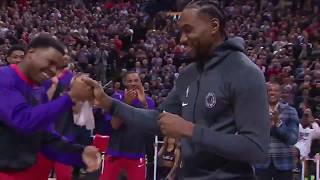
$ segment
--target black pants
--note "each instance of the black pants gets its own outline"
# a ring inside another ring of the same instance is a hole
[[[291,170],[287,171],[281,171],[276,169],[272,163],[268,169],[262,170],[257,170],[256,173],[258,180],[272,180],[273,177],[273,180],[292,180],[293,174]]]
[[[156,179],[163,180],[164,180],[170,172],[171,170],[171,168],[164,167],[160,167],[156,169],[158,169],[158,178]]]

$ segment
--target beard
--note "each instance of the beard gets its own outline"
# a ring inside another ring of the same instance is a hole
[[[192,63],[194,62],[198,64],[204,64],[212,58],[209,57],[209,53],[203,52],[201,52],[200,48],[188,48],[187,53],[186,51],[185,55],[183,59],[183,62],[188,63]]]

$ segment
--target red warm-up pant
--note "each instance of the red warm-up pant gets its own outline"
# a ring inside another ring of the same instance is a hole
[[[44,158],[39,164],[38,171],[41,171],[43,178],[48,178],[49,174],[52,171],[50,170],[54,170],[56,175],[56,180],[72,180],[72,173],[73,167],[71,166],[65,165],[61,163]]]
[[[25,170],[18,172],[0,172],[0,180],[48,180],[48,177],[51,169],[55,168],[57,175],[57,180],[71,180],[72,174],[72,167],[57,163],[47,159],[47,158],[40,154],[37,156],[37,160],[36,164],[29,168]]]
[[[104,168],[103,173],[100,177],[100,180],[118,180],[121,171],[123,171],[126,173],[128,180],[145,180],[146,178],[146,163],[144,158],[141,158],[136,160],[125,158],[115,158],[108,156],[107,156],[104,162]]]

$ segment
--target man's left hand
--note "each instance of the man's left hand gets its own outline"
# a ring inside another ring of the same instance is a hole
[[[138,99],[146,108],[148,106],[147,101],[145,95],[144,89],[145,88],[141,87],[136,90]]]
[[[160,114],[158,123],[163,134],[166,136],[177,138],[179,138],[183,136],[186,137],[192,137],[194,126],[195,125],[191,122],[187,121],[181,117],[177,115],[169,113],[163,113],[161,114]]]
[[[85,164],[87,168],[86,171],[89,172],[93,172],[99,169],[101,165],[101,157],[99,151],[96,147],[92,146],[86,146],[82,154],[82,159]]]
[[[280,121],[279,116],[279,111],[277,110],[274,112],[272,112],[271,121],[272,119],[272,126],[277,126],[275,125],[279,124]]]

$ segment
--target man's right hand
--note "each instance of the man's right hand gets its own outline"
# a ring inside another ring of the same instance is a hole
[[[84,82],[88,85],[93,88],[93,94],[94,98],[93,103],[94,105],[107,111],[109,111],[111,107],[112,103],[112,98],[107,95],[104,91],[102,86],[96,81],[88,77],[84,77],[83,79],[82,77],[83,82]]]
[[[91,101],[93,98],[93,94],[92,92],[93,88],[89,85],[84,82],[86,81],[83,81],[83,78],[87,76],[79,76],[74,78],[71,84],[71,88],[69,92],[69,94],[73,102],[84,101]]]
[[[138,96],[137,91],[132,89],[131,90],[125,89],[124,96],[124,102],[127,104],[131,105],[133,100],[137,98]]]
[[[59,80],[58,76],[55,76],[51,78],[51,80],[53,85],[57,85],[59,82]]]

